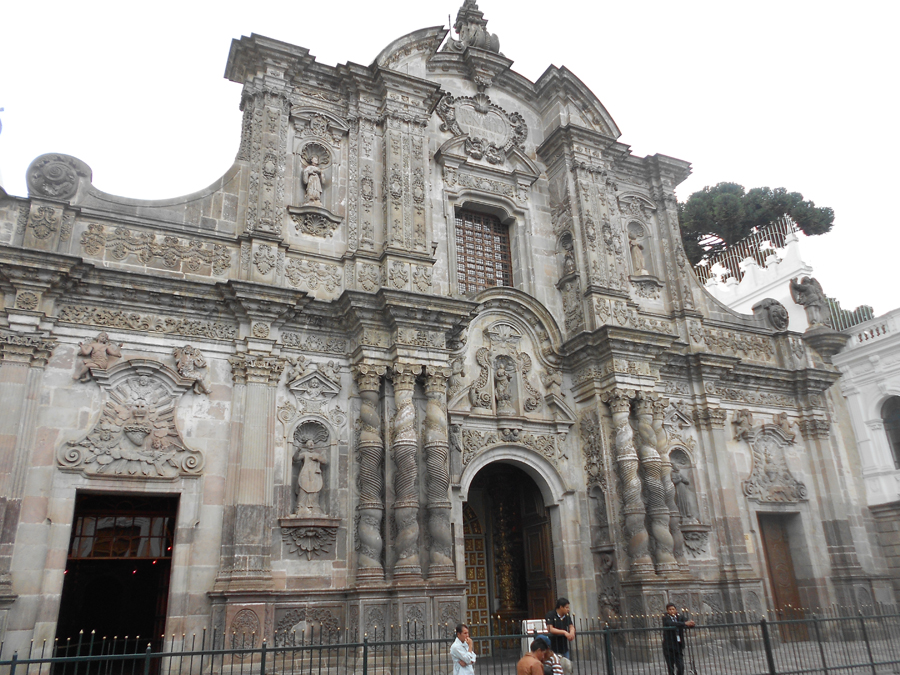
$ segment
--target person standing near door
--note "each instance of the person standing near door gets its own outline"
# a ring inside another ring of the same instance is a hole
[[[546,620],[547,628],[550,635],[551,649],[562,658],[570,659],[570,644],[575,638],[575,628],[570,609],[570,603],[567,598],[561,597],[556,600],[556,608],[547,615]]]
[[[663,629],[663,638],[662,642],[664,659],[667,667],[668,675],[674,675],[677,669],[677,675],[684,675],[684,669],[683,654],[685,645],[684,628],[693,628],[696,623],[692,620],[685,620],[684,616],[678,613],[675,605],[671,602],[666,605],[666,613],[663,617],[662,623]]]

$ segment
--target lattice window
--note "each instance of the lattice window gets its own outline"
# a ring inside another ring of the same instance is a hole
[[[457,276],[461,294],[470,295],[489,287],[502,286],[512,286],[512,271],[509,234],[508,228],[495,217],[490,215],[461,210],[456,213]]]

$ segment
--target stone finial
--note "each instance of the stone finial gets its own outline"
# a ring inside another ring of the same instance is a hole
[[[487,21],[474,0],[465,0],[458,12],[452,29],[459,35],[459,40],[451,40],[446,49],[462,52],[469,46],[495,53],[499,53],[499,39],[497,35],[489,33],[486,29]]]

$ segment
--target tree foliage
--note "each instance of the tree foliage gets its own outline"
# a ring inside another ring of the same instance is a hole
[[[755,228],[760,228],[784,216],[789,216],[806,235],[824,234],[832,229],[834,218],[833,208],[815,206],[814,202],[804,200],[803,195],[797,192],[789,192],[783,188],[754,188],[748,191],[740,184],[724,182],[694,193],[683,203],[679,203],[679,217],[686,254],[694,265],[706,255],[715,255],[736,243],[753,232]]]

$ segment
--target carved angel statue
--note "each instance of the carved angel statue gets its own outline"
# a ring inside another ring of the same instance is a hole
[[[811,327],[817,325],[832,327],[831,317],[826,297],[820,284],[815,278],[806,276],[801,279],[795,278],[791,279],[790,284],[791,296],[794,302],[804,307],[807,315],[808,322]]]
[[[685,521],[692,521],[697,520],[699,510],[696,503],[696,496],[691,485],[691,481],[688,478],[677,466],[673,465],[671,476],[671,480],[675,487],[675,499],[678,510]]]
[[[319,156],[313,155],[310,160],[310,163],[303,169],[303,180],[306,187],[306,193],[307,197],[306,204],[309,205],[321,206],[321,197],[323,192],[322,181],[322,170],[319,166]]]
[[[547,394],[562,398],[563,395],[561,390],[562,380],[562,376],[560,372],[556,370],[549,370],[541,374],[541,380],[547,391]]]
[[[100,332],[96,338],[87,344],[79,343],[79,355],[86,357],[72,379],[85,382],[91,378],[91,368],[106,369],[116,359],[122,357],[121,350],[122,344],[117,344],[109,341],[108,333]]]
[[[465,375],[465,363],[463,357],[458,357],[451,361],[450,368],[450,373],[448,381],[448,386],[449,392],[454,393],[462,388]]]
[[[496,365],[494,377],[495,390],[498,414],[503,413],[509,414],[512,409],[510,388],[511,380],[511,371],[503,361],[499,361]]]
[[[172,352],[175,359],[176,370],[183,378],[194,380],[193,389],[194,393],[199,394],[209,394],[211,390],[204,374],[198,370],[207,368],[207,363],[200,350],[190,345],[186,345],[183,347],[176,347]]]
[[[296,489],[297,499],[297,506],[295,510],[295,515],[310,514],[321,514],[321,509],[319,502],[319,495],[324,485],[322,470],[322,466],[327,464],[327,458],[324,452],[316,449],[313,438],[308,438],[303,443],[293,459],[301,464],[298,476]]]
[[[733,424],[735,428],[734,439],[737,440],[747,438],[752,430],[753,422],[752,414],[749,410],[743,409],[735,412],[734,415]]]
[[[787,413],[785,412],[774,414],[773,419],[774,424],[781,428],[785,435],[790,440],[795,439],[796,435],[791,428],[791,423]]]
[[[306,356],[301,354],[294,356],[287,356],[288,367],[286,369],[286,382],[288,385],[307,374],[308,369],[309,360]]]
[[[318,370],[323,376],[332,381],[339,384],[340,382],[340,376],[341,366],[333,360],[331,360],[326,363],[322,363],[318,365]]]

